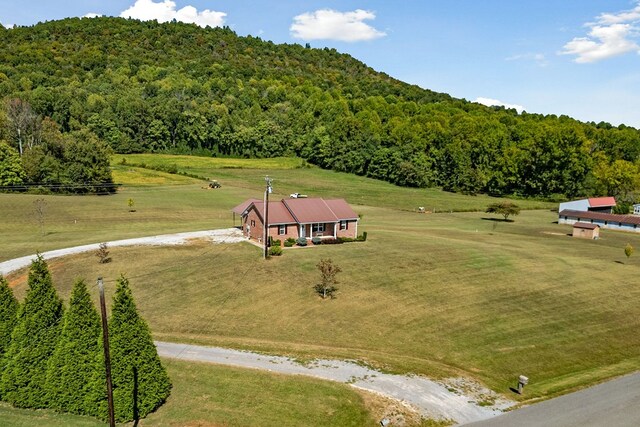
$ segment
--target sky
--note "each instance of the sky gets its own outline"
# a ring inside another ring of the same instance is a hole
[[[608,122],[614,125],[624,124],[640,128],[640,0],[358,0],[271,0],[28,0],[0,0],[0,23],[6,27],[32,25],[38,22],[68,17],[117,16],[168,21],[174,19],[203,26],[228,26],[240,35],[251,35],[278,43],[308,43],[314,48],[330,47],[351,55],[375,69],[400,80],[471,101],[503,105],[532,113],[567,115],[583,121]]]

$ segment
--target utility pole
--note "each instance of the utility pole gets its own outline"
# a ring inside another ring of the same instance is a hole
[[[99,290],[101,315],[102,319],[103,341],[105,365],[107,390],[109,421],[110,427],[115,427],[115,420],[113,396],[111,373],[111,367],[108,334],[108,329],[104,291],[103,279],[100,276],[97,280]]]
[[[266,185],[264,197],[264,227],[263,234],[264,238],[263,239],[264,249],[263,258],[267,260],[268,254],[268,244],[269,240],[268,229],[268,211],[269,195],[272,191],[272,179],[267,175],[265,178]]]

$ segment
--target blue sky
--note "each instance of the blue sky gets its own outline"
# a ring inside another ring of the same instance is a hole
[[[403,0],[399,1],[263,0],[108,0],[31,0],[27,1],[0,0],[0,22],[4,25],[30,25],[41,21],[94,14],[164,20],[176,19],[204,25],[228,25],[240,35],[253,35],[279,43],[310,43],[312,47],[333,47],[401,80],[472,101],[499,102],[537,113],[567,115],[586,121],[607,121],[615,125],[622,123],[640,128],[640,0]]]

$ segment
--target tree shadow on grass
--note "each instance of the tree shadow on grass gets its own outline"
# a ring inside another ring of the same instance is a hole
[[[490,221],[504,223],[512,223],[515,221],[512,219],[506,219],[496,218],[482,217],[481,219],[486,221]]]

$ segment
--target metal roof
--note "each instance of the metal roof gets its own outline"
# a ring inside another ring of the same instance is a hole
[[[600,197],[596,198],[589,198],[588,200],[590,207],[602,207],[615,206],[616,202],[614,197]]]
[[[268,220],[269,224],[273,225],[280,224],[290,224],[296,222],[292,215],[282,203],[278,201],[270,201],[269,204]],[[253,206],[256,210],[258,215],[262,221],[264,221],[263,217],[264,209],[264,201],[257,201],[250,204],[246,210],[248,210]]]
[[[301,224],[315,223],[338,222],[338,218],[323,199],[319,198],[299,198],[297,199],[283,199],[282,202],[289,210],[297,222]]]
[[[325,202],[333,212],[339,220],[358,219],[358,215],[350,206],[344,199],[331,199],[329,200],[325,200]]]
[[[600,227],[598,226],[600,225],[594,224],[581,222],[577,222],[573,224],[573,228],[588,229],[592,230]]]
[[[253,199],[253,198],[247,200],[233,208],[232,211],[233,212],[240,215],[248,208],[250,204],[256,202],[260,202],[260,200],[258,199]]]
[[[559,213],[559,217],[560,216],[574,217],[580,219],[578,220],[585,219],[607,221],[613,222],[617,222],[627,224],[635,224],[640,225],[640,216],[632,215],[625,215],[611,214],[599,212],[589,211],[564,210]]]
[[[284,199],[280,201],[269,202],[269,224],[285,224],[336,223],[342,220],[357,220],[358,216],[344,199],[336,199],[324,200],[320,198],[301,198],[297,199]],[[261,220],[263,220],[264,202],[257,199],[250,199],[232,209],[233,212],[243,215],[251,209],[255,208]]]

